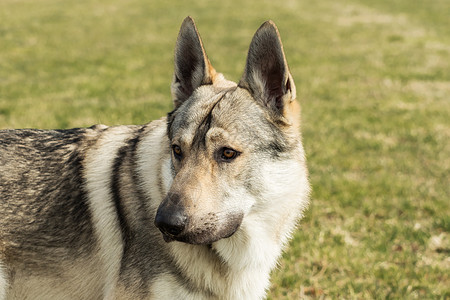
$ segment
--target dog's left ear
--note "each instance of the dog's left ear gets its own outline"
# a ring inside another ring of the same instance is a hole
[[[212,84],[216,71],[211,65],[205,51],[199,34],[193,19],[190,16],[186,17],[181,26],[176,44],[175,55],[175,66],[173,82],[172,81],[171,90],[175,108],[179,107],[183,102],[189,98],[197,87],[206,84]]]
[[[254,36],[250,45],[245,70],[238,86],[247,89],[258,102],[267,108],[273,117],[278,121],[290,124],[295,121],[291,120],[290,105],[296,98],[296,91],[294,82],[288,67],[279,33],[275,24],[271,21],[267,21],[258,29]]]

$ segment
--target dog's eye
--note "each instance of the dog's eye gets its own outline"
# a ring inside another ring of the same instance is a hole
[[[173,145],[172,148],[174,156],[178,159],[181,159],[182,155],[182,151],[180,147],[177,145]]]
[[[221,158],[226,161],[229,161],[235,159],[239,154],[239,152],[230,148],[223,148],[221,151]]]

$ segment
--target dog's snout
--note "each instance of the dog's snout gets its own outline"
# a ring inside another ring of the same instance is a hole
[[[163,210],[159,209],[157,213],[155,220],[155,225],[159,228],[162,233],[170,236],[175,237],[181,234],[184,230],[186,226],[187,222],[187,217],[182,210],[175,210],[177,209],[166,211],[168,210]]]

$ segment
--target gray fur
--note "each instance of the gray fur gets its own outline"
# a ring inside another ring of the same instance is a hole
[[[13,264],[32,271],[56,272],[49,269],[49,265],[57,268],[55,261],[72,257],[82,256],[90,252],[93,241],[92,226],[88,209],[82,176],[83,170],[83,150],[93,141],[82,136],[89,131],[98,134],[95,129],[75,129],[71,130],[46,131],[34,130],[12,130],[0,131],[0,236],[2,253],[8,264]],[[78,238],[73,238],[76,230]]]

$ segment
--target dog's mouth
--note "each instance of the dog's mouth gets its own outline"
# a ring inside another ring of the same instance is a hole
[[[163,238],[166,243],[169,243],[175,241],[196,245],[209,245],[222,239],[229,238],[238,230],[239,226],[238,224],[235,229],[231,232],[228,233],[224,235],[196,235],[188,234],[180,236],[173,236],[169,234],[165,233],[162,233]]]
[[[218,225],[214,226],[210,226],[202,228],[194,228],[175,234],[169,232],[164,228],[158,227],[162,234],[162,236],[165,242],[168,243],[175,241],[196,245],[208,245],[223,239],[231,237],[239,228],[242,221],[242,214],[237,216],[229,217],[226,223],[219,227]]]
[[[166,243],[170,243],[169,242],[175,241],[175,238],[169,234],[163,233],[162,234],[163,238]]]

